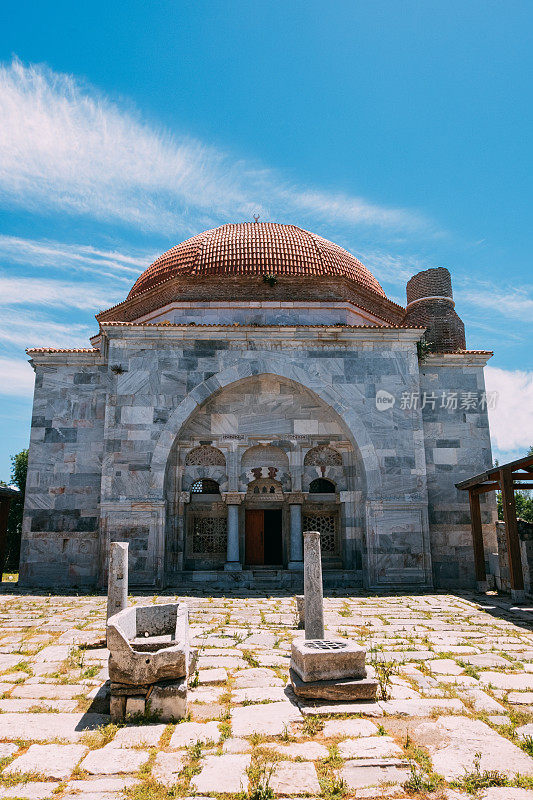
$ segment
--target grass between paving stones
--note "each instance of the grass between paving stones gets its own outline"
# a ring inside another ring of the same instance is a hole
[[[343,764],[343,761],[339,753],[337,744],[332,744],[328,746],[329,752],[328,757],[315,763],[316,772],[321,789],[322,796],[330,800],[337,800],[344,797],[348,792],[348,787],[345,781],[341,776],[339,771]]]
[[[474,759],[474,768],[470,772],[466,770],[461,778],[455,780],[450,783],[452,787],[474,795],[487,788],[494,787],[513,787],[529,789],[533,789],[533,778],[522,776],[517,773],[514,778],[510,778],[504,773],[497,770],[481,770],[480,765],[481,753],[476,753]]]
[[[313,737],[323,730],[325,723],[325,721],[323,717],[316,715],[309,715],[305,716],[302,728],[302,731],[305,735]]]
[[[495,725],[489,718],[490,714],[487,712],[478,713],[473,715],[494,729],[501,735],[508,739],[523,750],[528,756],[533,757],[533,737],[529,736],[519,737],[516,732],[516,728],[523,725],[531,723],[533,715],[527,712],[520,712],[513,708],[509,709],[510,723],[505,725]]]
[[[242,701],[240,705],[244,706],[257,705],[266,705],[271,704],[278,701],[269,699],[258,700],[254,700],[246,699]]]
[[[55,779],[37,772],[15,772],[5,775],[0,773],[0,786],[7,788],[26,783],[35,781],[50,782],[57,780]]]
[[[204,745],[199,741],[187,748],[186,755],[186,762],[179,773],[177,782],[169,788],[156,780],[151,774],[156,755],[161,748],[151,748],[149,758],[138,774],[140,782],[124,790],[124,797],[130,800],[166,800],[170,798],[186,796],[189,792],[190,783],[194,775],[200,773],[200,761]]]
[[[283,727],[283,731],[279,737],[283,743],[296,742],[298,738],[290,733],[289,725],[286,722]]]
[[[270,784],[276,763],[282,759],[282,756],[274,750],[265,748],[261,748],[261,741],[256,738],[253,747],[251,764],[246,771],[249,781],[249,788],[247,793],[243,792],[241,797],[250,800],[270,800],[275,796]]]
[[[22,660],[17,664],[12,666],[5,670],[1,673],[0,677],[21,671],[26,672],[29,676],[33,676],[33,670],[30,665],[28,661]]]
[[[379,695],[379,699],[385,701],[390,698],[390,692],[392,684],[391,681],[392,676],[398,674],[400,667],[400,663],[396,660],[384,660],[377,658],[375,650],[371,648],[369,661],[376,673],[376,678],[378,681]]]
[[[269,667],[275,674],[278,678],[286,682],[288,681],[288,664],[286,667],[282,666],[275,666]]]
[[[433,770],[431,759],[427,750],[420,746],[415,745],[407,731],[403,746],[405,755],[409,762],[411,774],[402,787],[407,791],[412,792],[423,796],[429,793],[437,791],[444,786],[444,778]]]
[[[0,772],[10,763],[14,760],[15,754],[13,754],[13,755],[0,758]]]
[[[244,649],[242,651],[242,658],[248,663],[250,667],[256,668],[260,667],[260,662],[255,658],[250,650]]]
[[[224,707],[219,717],[219,724],[218,726],[222,741],[231,737],[231,701],[232,693],[231,689],[235,679],[231,676],[228,676],[226,683],[227,688],[226,692],[219,697],[219,703]]]
[[[88,747],[92,750],[98,749],[110,743],[114,738],[120,727],[123,727],[123,724],[109,723],[105,725],[101,725],[93,731],[85,731],[80,738],[80,743]]]

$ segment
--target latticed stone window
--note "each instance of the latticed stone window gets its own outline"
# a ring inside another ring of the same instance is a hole
[[[309,450],[304,457],[304,466],[342,466],[342,456],[338,451],[326,445],[320,445]]]
[[[219,494],[220,492],[219,484],[215,481],[211,479],[201,479],[194,482],[191,487],[191,493],[198,494]]]
[[[305,514],[303,520],[303,530],[314,531],[319,531],[320,535],[321,548],[322,554],[333,555],[338,554],[337,514]]]
[[[186,454],[185,465],[190,466],[221,466],[225,467],[226,464],[224,454],[218,449],[212,446],[206,445],[202,445],[194,448]]]
[[[227,546],[227,521],[226,517],[222,517],[195,516],[192,521],[192,549],[194,555],[225,555]]]

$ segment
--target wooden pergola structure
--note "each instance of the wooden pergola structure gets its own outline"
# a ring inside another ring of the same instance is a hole
[[[510,573],[511,593],[516,596],[523,595],[524,585],[516,511],[514,490],[533,489],[533,454],[523,458],[488,470],[467,480],[457,483],[456,488],[469,492],[469,497],[476,580],[479,587],[486,585],[486,575],[480,505],[480,495],[492,491],[501,491]]]

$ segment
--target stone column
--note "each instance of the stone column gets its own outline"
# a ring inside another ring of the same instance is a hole
[[[239,543],[239,506],[242,500],[242,496],[238,493],[227,493],[225,496],[225,501],[227,505],[227,560],[224,566],[225,571],[238,571],[242,570],[242,566],[240,562]]]
[[[304,531],[303,535],[304,547],[304,592],[305,614],[305,640],[318,639],[324,639],[323,594],[320,537],[320,533],[316,531]]]
[[[298,493],[293,493],[289,495],[290,513],[290,557],[287,569],[303,571],[303,550],[302,527],[302,506],[303,496]]]
[[[174,568],[179,572],[184,569],[186,534],[186,508],[190,501],[190,492],[181,491],[178,497],[178,504],[177,527],[175,549],[173,556]]]
[[[120,542],[111,542],[109,553],[108,580],[107,618],[117,613],[127,607],[128,603],[128,543]]]

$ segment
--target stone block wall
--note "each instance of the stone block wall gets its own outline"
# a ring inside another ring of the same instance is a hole
[[[20,585],[39,586],[92,586],[96,584],[98,571],[100,498],[104,424],[107,384],[107,368],[99,354],[59,354],[39,355],[36,370],[25,509],[21,550]]]
[[[420,404],[422,408],[426,457],[429,520],[431,535],[431,550],[435,585],[439,587],[475,588],[475,581],[468,492],[457,490],[455,484],[473,476],[492,466],[492,457],[487,410],[485,402],[483,368],[488,355],[449,354],[429,356],[420,366]],[[484,531],[487,566],[490,552],[496,552],[495,530],[494,526],[496,510],[494,497],[489,494],[481,496],[482,521],[486,526]]]

